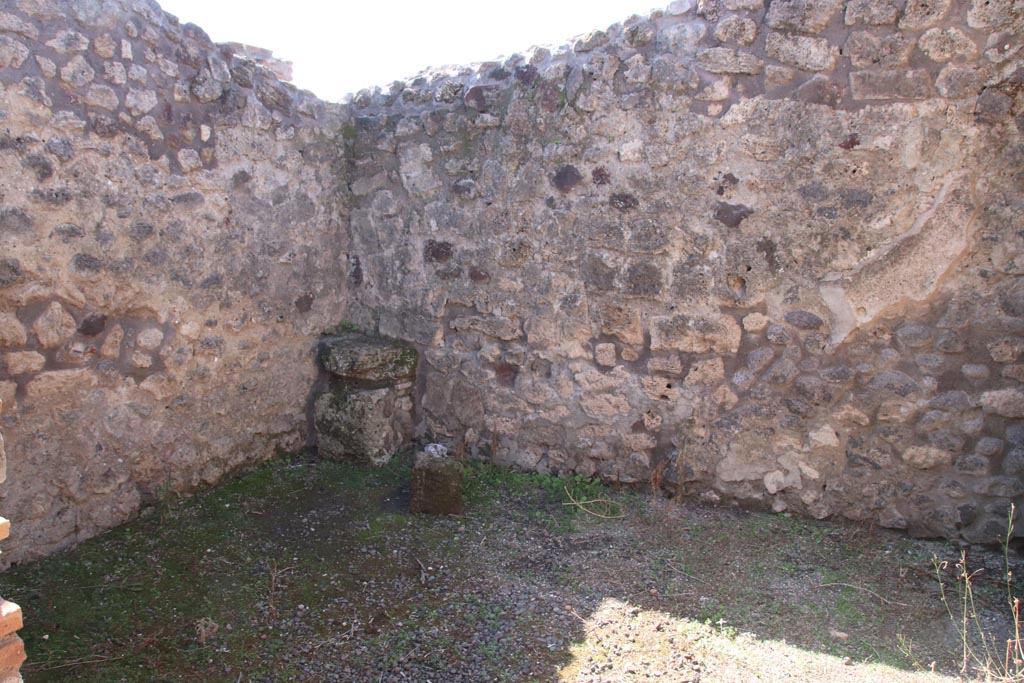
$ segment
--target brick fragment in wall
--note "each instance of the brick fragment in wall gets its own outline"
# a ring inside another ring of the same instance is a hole
[[[23,641],[16,635],[12,634],[0,639],[0,674],[6,675],[15,674],[26,659],[26,653]]]

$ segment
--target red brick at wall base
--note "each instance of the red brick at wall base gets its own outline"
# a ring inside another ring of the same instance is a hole
[[[9,677],[16,681],[20,678],[14,678],[17,674],[19,667],[26,658],[26,654],[23,642],[18,636],[12,634],[0,640],[0,676],[6,677],[0,680],[7,680]]]

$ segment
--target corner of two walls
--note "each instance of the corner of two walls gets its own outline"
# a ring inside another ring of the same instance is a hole
[[[344,207],[338,202],[335,140],[345,111],[279,81],[271,72],[211,41],[196,26],[182,25],[147,0],[45,2],[14,0],[0,10],[0,391],[9,459],[8,480],[0,489],[0,510],[12,518],[16,530],[1,559],[5,564],[42,557],[129,519],[145,502],[212,483],[235,468],[305,444],[308,395],[315,378],[314,346],[320,333],[344,316],[347,284],[336,266],[345,250]]]
[[[992,540],[1009,503],[1024,496],[1022,220],[1021,16],[1011,1],[903,3],[880,0],[672,2],[668,10],[587,35],[567,50],[532,53],[361,93],[346,107],[323,104],[163,13],[149,0],[53,3],[16,0],[0,13],[0,246],[0,395],[11,462],[0,503],[18,530],[3,559],[18,562],[51,553],[125,520],[147,500],[215,481],[231,469],[305,442],[316,338],[340,321],[413,343],[422,351],[417,407],[421,435],[461,443],[475,455],[526,468],[644,483],[654,475],[676,490],[822,516],[837,514],[925,534]]]
[[[679,0],[660,12],[581,37],[567,50],[536,49],[505,61],[425,74],[386,90],[363,91],[351,103],[351,292],[370,327],[423,348],[419,401],[422,432],[433,439],[459,443],[470,453],[528,469],[599,476],[622,483],[659,480],[674,491],[822,517],[838,515],[916,534],[993,541],[1005,533],[1008,506],[1024,497],[1024,282],[1022,276],[1024,77],[1020,3],[985,1],[897,2],[888,0]]]

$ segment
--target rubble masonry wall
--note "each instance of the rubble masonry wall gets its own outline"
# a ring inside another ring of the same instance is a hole
[[[1004,525],[1006,507],[1024,496],[1024,290],[1022,9],[1010,0],[807,0],[677,0],[666,10],[586,35],[563,50],[536,49],[508,60],[419,76],[339,105],[325,104],[142,0],[13,0],[0,11],[0,388],[9,465],[0,506],[16,526],[2,561],[23,561],[53,552],[127,519],[149,500],[215,482],[228,471],[306,443],[317,337],[340,323],[408,342],[420,349],[415,413],[419,434],[513,466],[635,483],[659,478],[669,489],[815,515],[840,515],[925,534],[992,540]]]

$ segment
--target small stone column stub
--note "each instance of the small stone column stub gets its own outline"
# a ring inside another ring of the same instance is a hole
[[[376,466],[385,465],[394,453],[411,443],[413,428],[413,395],[418,357],[417,349],[396,341],[355,333],[322,338],[318,350],[318,361],[329,376],[328,384],[314,402],[314,416],[318,453],[327,459],[350,460]]]
[[[410,508],[412,512],[439,515],[461,515],[464,510],[463,485],[464,475],[464,465],[453,457],[449,456],[446,448],[440,444],[429,444],[416,456],[412,473]]]
[[[0,683],[22,683],[22,678],[19,672],[20,666],[26,658],[24,645],[17,633],[22,627],[23,623],[21,608],[15,603],[0,599]],[[6,480],[6,457],[3,436],[0,432],[0,484]],[[0,540],[6,539],[10,532],[10,521],[0,516]],[[0,399],[0,415],[2,415],[3,403]]]

